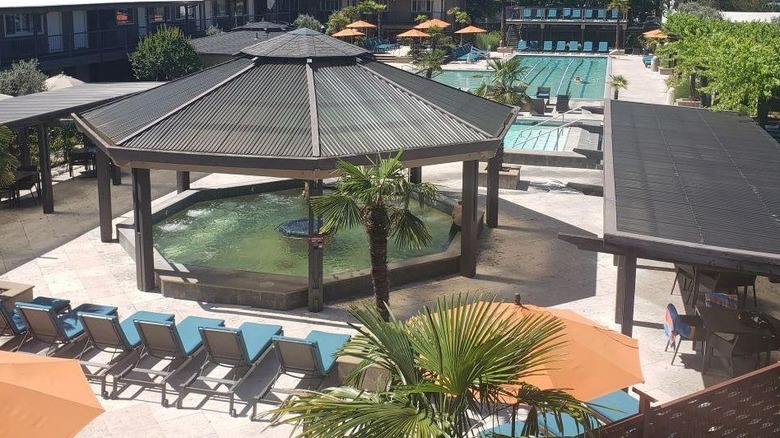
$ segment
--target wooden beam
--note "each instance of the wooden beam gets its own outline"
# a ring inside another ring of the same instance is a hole
[[[151,208],[150,171],[146,169],[133,168],[132,173],[135,244],[135,255],[137,282],[138,289],[144,291],[150,291],[155,288],[152,227]]]
[[[28,128],[24,127],[17,130],[16,134],[19,147],[20,151],[20,161],[22,166],[31,166],[31,154],[28,136]]]
[[[320,233],[318,226],[320,218],[315,215],[309,202],[308,213],[308,228],[309,241],[308,248],[308,282],[309,286],[308,301],[308,309],[312,312],[318,312],[322,311],[324,306],[323,287],[324,260],[323,253],[323,246],[322,242],[311,239]],[[308,182],[308,196],[320,196],[323,192],[323,180],[316,180]]]
[[[45,214],[54,213],[53,190],[48,133],[46,124],[41,124],[37,126],[38,140],[39,163],[41,172],[41,191],[40,196],[42,200],[43,212]]]
[[[486,213],[486,225],[491,228],[496,228],[498,224],[499,194],[499,171],[501,170],[503,163],[503,153],[502,149],[499,149],[498,153],[488,161],[487,174],[487,190]]]
[[[462,192],[461,247],[461,258],[460,267],[461,275],[470,278],[476,276],[476,270],[478,246],[478,224],[477,220],[478,214],[478,160],[463,161]]]
[[[410,170],[409,178],[410,182],[418,184],[422,182],[422,168],[420,167],[411,167]]]
[[[177,187],[177,193],[181,193],[185,191],[190,189],[190,171],[176,171]]]
[[[637,259],[635,255],[619,255],[617,286],[615,322],[621,324],[621,332],[627,336],[632,336],[634,313],[634,306],[636,287],[636,275]]]
[[[114,185],[121,185],[122,183],[122,179],[121,168],[117,165],[112,162],[114,161],[110,161],[111,177],[113,186]]]
[[[106,153],[97,147],[96,158],[96,168],[98,196],[98,207],[101,241],[104,242],[113,242],[111,190],[111,180],[110,175],[111,167],[109,159]]]

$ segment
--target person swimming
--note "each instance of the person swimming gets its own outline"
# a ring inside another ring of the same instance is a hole
[[[577,77],[574,77],[573,81],[577,83],[583,83],[583,81],[581,77],[579,76],[575,76]]]

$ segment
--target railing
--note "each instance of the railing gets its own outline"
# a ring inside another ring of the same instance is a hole
[[[557,151],[561,133],[564,128],[572,126],[579,123],[582,118],[572,120],[568,122],[565,121],[565,116],[580,110],[578,109],[572,109],[562,113],[561,113],[551,118],[532,126],[535,128],[548,124],[559,118],[561,125],[558,125],[548,130],[542,132],[535,136],[522,139],[518,138],[513,144],[513,146],[523,145],[537,139],[545,136],[548,140],[552,134],[556,134],[556,141],[554,150]]]
[[[579,23],[584,22],[617,22],[619,11],[614,9],[610,10],[601,8],[550,8],[527,7],[506,7],[506,20],[513,21],[565,22],[569,21]],[[624,12],[621,18],[622,22],[626,20],[626,12]]]
[[[406,24],[413,25],[416,17],[420,15],[426,15],[432,18],[448,21],[451,17],[447,16],[446,13],[438,12],[431,12],[427,13],[417,12],[403,12],[394,11],[390,12],[383,12],[381,15],[381,20],[383,24]]]

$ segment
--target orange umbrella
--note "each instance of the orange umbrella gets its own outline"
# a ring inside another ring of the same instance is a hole
[[[23,353],[0,352],[0,427],[3,436],[58,437],[72,437],[104,410],[96,398],[85,377],[77,360],[71,359],[54,358]]]
[[[430,35],[426,33],[416,29],[412,29],[410,30],[397,35],[397,37],[406,38],[421,38],[430,37]]]
[[[340,31],[333,34],[330,36],[337,37],[347,37],[364,36],[366,35],[362,32],[358,31],[354,29],[349,29],[345,28]]]
[[[642,33],[642,36],[646,38],[665,39],[669,38],[668,37],[661,29],[657,29]]]
[[[483,33],[487,33],[487,30],[471,25],[456,31],[453,33],[460,34]]]
[[[377,26],[371,23],[365,21],[359,20],[354,22],[347,25],[346,27],[349,28],[359,29],[370,28],[376,28]]]
[[[432,27],[444,28],[450,26],[450,23],[439,19],[431,19],[414,26],[414,29],[428,29]]]
[[[638,342],[634,339],[606,328],[572,311],[528,305],[519,306],[513,303],[497,303],[496,305],[509,308],[507,313],[513,318],[523,318],[535,315],[549,315],[559,318],[565,324],[559,340],[565,343],[551,354],[560,355],[560,360],[547,365],[547,369],[523,381],[543,389],[561,389],[578,399],[586,401],[629,386],[644,381],[639,358]],[[514,385],[506,388],[513,392],[520,385]],[[515,404],[516,400],[502,400],[508,404]]]

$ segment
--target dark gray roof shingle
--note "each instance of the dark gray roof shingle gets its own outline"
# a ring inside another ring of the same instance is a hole
[[[191,42],[198,54],[219,55],[235,55],[240,53],[243,49],[263,41],[283,35],[283,32],[269,32],[246,30],[234,30],[234,31],[222,33],[215,35],[192,39]]]
[[[357,46],[306,28],[302,28],[284,34],[279,37],[268,40],[246,48],[242,52],[252,56],[278,58],[333,58],[354,57],[369,54],[367,50]]]

